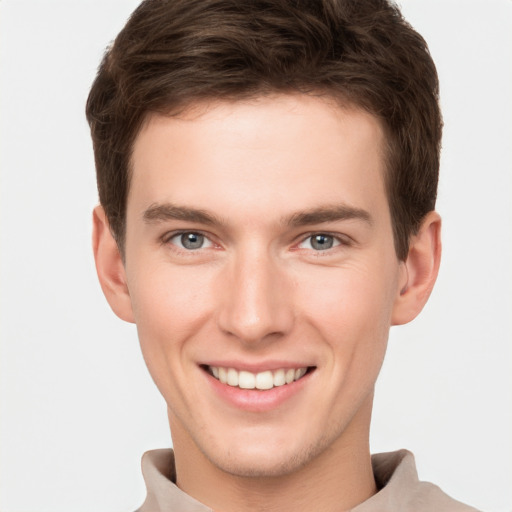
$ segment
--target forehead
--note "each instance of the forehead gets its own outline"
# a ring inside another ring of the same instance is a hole
[[[364,208],[385,200],[384,182],[383,131],[379,121],[373,116],[356,108],[342,107],[332,100],[302,95],[284,95],[234,102],[218,102],[199,104],[177,117],[158,115],[150,116],[135,141],[132,157],[132,176],[127,208],[141,212],[153,203],[168,202],[223,211],[225,215],[241,215],[249,210],[257,214],[263,211],[284,215],[290,210],[315,206],[319,202],[334,204],[340,201]]]

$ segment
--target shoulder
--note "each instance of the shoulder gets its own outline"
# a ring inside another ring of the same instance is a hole
[[[406,450],[400,450],[395,452],[377,454],[372,456],[372,464],[377,485],[380,490],[371,498],[353,509],[353,512],[381,512],[386,509],[395,512],[479,512],[474,508],[466,505],[448,496],[438,486],[428,482],[419,481],[414,458],[412,453]]]
[[[476,509],[452,498],[445,493],[436,485],[429,482],[422,482],[420,481],[409,497],[407,505],[411,511],[422,512],[478,512]]]

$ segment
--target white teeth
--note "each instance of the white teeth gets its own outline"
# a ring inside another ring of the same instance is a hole
[[[256,375],[256,388],[262,390],[272,389],[274,385],[273,382],[273,375],[271,371],[264,371],[266,372],[261,372]]]
[[[255,375],[249,372],[245,371],[241,371],[239,374],[239,387],[243,389],[254,389],[255,387],[256,378]]]
[[[238,371],[233,368],[218,367],[210,366],[209,369],[212,375],[222,383],[234,387],[238,387],[244,389],[252,389],[265,390],[291,383],[303,377],[307,371],[307,367],[284,369],[280,369],[273,371],[267,370],[256,374],[248,371]]]
[[[301,377],[305,375],[307,369],[305,368],[301,368],[296,370],[295,371],[295,377],[294,375],[295,380],[297,380],[301,378]]]
[[[282,369],[275,371],[273,375],[273,382],[274,386],[281,386],[285,384],[286,384],[285,373],[286,372]]]
[[[227,384],[234,387],[239,385],[239,378],[238,373],[235,369],[231,368],[230,367],[227,371]]]

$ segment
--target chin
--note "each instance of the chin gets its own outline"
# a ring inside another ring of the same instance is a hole
[[[257,457],[257,458],[247,455],[234,456],[229,458],[224,458],[211,461],[221,470],[231,475],[246,478],[270,478],[281,477],[293,473],[303,465],[299,458],[291,459],[284,459],[282,452],[279,457],[269,457],[267,452],[266,456]]]
[[[250,445],[246,443],[240,446],[230,445],[228,450],[222,451],[220,450],[216,453],[204,453],[213,465],[225,472],[234,476],[249,478],[268,478],[283,477],[296,472],[309,463],[323,452],[327,447],[329,443],[327,439],[323,439],[311,446],[304,446],[302,440],[301,446],[272,443],[268,440]]]

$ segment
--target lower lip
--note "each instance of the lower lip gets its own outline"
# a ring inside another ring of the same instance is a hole
[[[238,409],[253,412],[264,412],[273,410],[278,408],[298,394],[304,387],[313,372],[309,372],[300,379],[291,383],[280,386],[274,387],[268,390],[244,389],[224,384],[204,370],[203,371],[214,391],[223,401]]]

